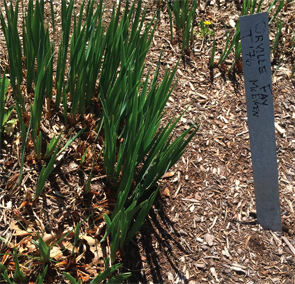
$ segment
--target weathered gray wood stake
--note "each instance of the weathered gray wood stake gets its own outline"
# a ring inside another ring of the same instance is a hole
[[[251,151],[254,180],[257,218],[258,223],[266,230],[278,231],[282,230],[280,211],[280,207],[277,162],[275,135],[273,101],[271,74],[270,53],[268,18],[268,12],[240,17],[240,27],[245,88]]]

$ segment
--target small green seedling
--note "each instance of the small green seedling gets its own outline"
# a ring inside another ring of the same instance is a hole
[[[8,269],[4,266],[4,265],[0,263],[0,273],[4,272],[6,270]]]
[[[36,282],[36,284],[42,284],[44,283],[44,279],[47,273],[48,267],[48,265],[46,265],[45,269],[43,271],[40,275],[38,275]]]
[[[1,156],[1,151],[2,135],[3,129],[6,124],[8,119],[12,112],[14,108],[15,107],[11,107],[6,110],[5,109],[5,102],[6,98],[5,94],[7,93],[8,87],[10,82],[9,81],[6,77],[4,72],[3,78],[0,81],[0,154]]]
[[[214,38],[213,45],[211,53],[211,56],[209,64],[209,68],[210,67],[212,68],[214,64],[215,55],[216,47],[216,41]]]
[[[71,284],[81,284],[81,280],[80,278],[77,282],[76,279],[74,277],[69,274],[65,272],[63,272],[63,274],[67,279],[68,280],[69,280]]]
[[[42,238],[37,231],[38,240],[39,242],[34,241],[36,240],[32,240],[33,242],[38,248],[40,252],[42,260],[43,261],[46,263],[49,263],[50,261],[50,253],[51,247],[46,245],[46,244]]]
[[[58,135],[57,139],[55,134],[48,145],[47,143],[46,153],[45,154],[45,159],[47,159],[51,156],[54,151],[54,150],[56,147],[61,137],[62,133],[62,131],[59,136]]]
[[[278,18],[277,17],[276,26],[276,34],[274,42],[272,49],[273,55],[277,54],[276,53],[279,40],[279,39],[281,35],[283,26],[284,26],[284,22],[282,21]]]
[[[89,149],[89,146],[85,151],[82,157],[81,158],[80,165],[82,165],[84,163],[87,153]]]
[[[281,0],[276,10],[276,11],[272,17],[269,21],[269,25],[273,20],[274,19],[275,19],[280,11],[281,11],[284,6],[285,2],[285,0]],[[268,14],[269,13],[273,6],[274,5],[276,4],[277,0],[274,0],[270,6],[268,10]]]
[[[168,11],[169,15],[170,25],[171,40],[173,41],[173,23],[175,24],[178,35],[182,34],[182,52],[189,49],[189,43],[193,36],[193,31],[195,19],[196,10],[197,6],[197,1],[192,1],[190,4],[190,1],[176,0],[168,4]]]
[[[14,246],[14,251],[13,253],[14,255],[15,271],[13,275],[13,281],[10,280],[7,269],[1,263],[0,270],[1,272],[4,271],[4,273],[2,273],[2,277],[10,284],[15,284],[20,282],[23,283],[27,283],[27,280],[24,274],[20,269],[16,248]]]
[[[7,270],[5,270],[3,274],[2,272],[2,277],[8,282],[6,283],[13,284],[18,284],[15,282],[10,280]]]
[[[232,41],[229,47],[230,36],[227,29],[226,25],[224,24],[225,25],[226,35],[227,36],[226,41],[225,47],[220,58],[218,62],[218,64],[222,64],[226,59],[230,53],[234,45],[234,41]]]
[[[74,252],[74,249],[79,239],[79,235],[81,224],[80,222],[79,222],[76,227],[75,232],[73,247],[71,252],[71,256],[73,256]]]
[[[38,180],[34,198],[35,199],[42,193],[45,183],[47,179],[53,168],[53,165],[57,155],[61,153],[64,150],[80,135],[84,132],[86,128],[84,128],[78,132],[75,136],[68,140],[68,141],[64,147],[59,151],[59,146],[61,142],[61,140],[58,144],[53,155],[52,156],[47,166],[45,165],[43,166]]]
[[[123,264],[118,264],[120,263],[114,265],[109,268],[107,268],[109,266],[109,262],[110,262],[109,258],[106,258],[104,261],[106,270],[103,272],[97,275],[90,283],[91,284],[98,284],[105,280],[112,274],[119,269],[122,265]],[[105,283],[110,283],[108,284],[115,283],[123,283],[123,279],[124,280],[131,276],[131,273],[127,272],[129,273],[124,273],[113,277]]]
[[[26,282],[26,278],[24,274],[20,269],[18,259],[16,248],[14,248],[14,259],[15,265],[14,280],[17,281]]]
[[[84,192],[87,196],[88,193],[90,193],[91,189],[90,187],[92,176],[94,166],[96,158],[96,152],[95,150],[94,155],[93,162],[90,174],[86,183],[84,187]],[[102,153],[100,153],[99,158],[101,154]]]
[[[36,136],[35,145],[36,153],[38,161],[39,160],[41,160],[41,155],[42,139],[42,135],[40,130],[39,135]]]

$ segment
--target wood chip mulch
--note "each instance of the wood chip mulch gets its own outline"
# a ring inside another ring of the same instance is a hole
[[[127,247],[118,256],[123,265],[121,272],[131,271],[132,275],[125,283],[295,283],[295,165],[295,131],[295,76],[289,78],[295,62],[295,52],[285,53],[288,44],[294,34],[295,1],[287,1],[280,15],[285,24],[276,56],[272,58],[272,72],[276,69],[283,55],[284,60],[272,78],[281,210],[283,229],[282,233],[263,230],[257,221],[246,104],[242,68],[238,65],[231,74],[227,72],[233,61],[232,53],[221,68],[215,67],[211,70],[208,66],[213,37],[204,38],[196,35],[191,48],[191,52],[183,57],[176,73],[177,84],[166,106],[166,113],[163,123],[188,109],[179,124],[175,135],[182,132],[197,120],[200,125],[199,130],[183,156],[171,170],[161,179],[160,193],[144,225]],[[36,250],[29,240],[28,229],[33,233],[38,229],[44,230],[48,245],[66,235],[74,225],[95,209],[99,209],[81,230],[85,232],[92,221],[96,224],[80,243],[75,275],[88,281],[88,277],[102,270],[102,256],[108,252],[107,243],[99,252],[95,250],[97,238],[101,233],[101,212],[108,212],[109,206],[103,181],[103,173],[97,167],[92,185],[97,194],[90,200],[80,200],[82,187],[90,171],[94,148],[90,150],[88,166],[81,170],[71,159],[84,152],[87,147],[90,138],[85,139],[85,145],[77,142],[61,158],[58,170],[46,185],[46,192],[39,204],[34,205],[28,213],[23,202],[29,192],[34,192],[41,165],[32,164],[27,159],[22,187],[16,187],[18,164],[19,139],[6,136],[4,143],[7,147],[0,163],[0,235],[17,245],[24,255]],[[166,0],[160,7],[156,5],[157,1],[143,1],[147,9],[147,22],[158,9],[159,20],[145,66],[153,71],[162,50],[161,71],[162,77],[167,68],[174,68],[181,55],[181,46],[170,38],[169,19]],[[226,37],[224,23],[232,35],[235,29],[233,25],[241,14],[241,1],[200,1],[195,22],[209,20],[214,26],[218,59],[223,49]],[[3,71],[8,62],[2,29],[0,35],[0,64]],[[56,130],[46,122],[43,127],[59,133],[61,118],[57,115],[54,119]],[[62,283],[64,277],[52,268],[52,283]],[[71,271],[71,264],[62,264],[62,260],[70,258],[64,256],[56,260],[65,271]],[[270,41],[272,46],[275,36],[275,20],[270,24]],[[4,253],[8,247],[0,242],[0,253]],[[27,230],[23,230],[16,221],[21,219]],[[262,11],[266,10],[271,1],[264,1]],[[71,246],[71,240],[65,238],[64,247]],[[55,253],[59,254],[63,248],[59,247]],[[51,9],[47,2],[46,9]]]

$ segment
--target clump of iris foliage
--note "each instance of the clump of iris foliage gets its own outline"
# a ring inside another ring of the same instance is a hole
[[[181,35],[182,41],[182,52],[188,51],[190,46],[190,42],[193,38],[193,32],[196,12],[198,1],[190,1],[174,0],[169,3],[168,6],[171,39],[173,42],[173,24],[175,25],[178,35]]]
[[[164,76],[159,80],[160,61],[155,71],[144,73],[146,56],[149,49],[156,25],[155,17],[149,22],[145,20],[146,11],[141,9],[141,1],[124,1],[125,9],[121,15],[121,0],[118,6],[114,4],[110,21],[105,25],[103,14],[105,2],[101,0],[96,7],[93,0],[81,5],[79,16],[74,13],[74,1],[61,1],[61,25],[62,31],[60,43],[56,43],[51,39],[48,22],[44,22],[44,1],[28,1],[27,11],[23,11],[23,27],[21,33],[18,28],[19,1],[9,7],[4,0],[5,14],[1,14],[1,24],[5,37],[10,65],[9,71],[11,87],[13,91],[21,136],[21,166],[18,184],[21,184],[24,158],[27,154],[25,148],[28,137],[33,141],[36,160],[47,160],[40,173],[33,202],[43,195],[45,183],[53,168],[57,155],[86,129],[82,129],[60,149],[61,140],[66,138],[64,133],[54,136],[46,148],[46,153],[42,152],[43,132],[39,129],[45,101],[52,101],[57,112],[63,113],[67,130],[67,117],[79,115],[82,121],[86,111],[90,111],[90,105],[93,98],[100,100],[102,108],[97,125],[97,136],[102,135],[104,143],[101,154],[103,158],[103,170],[106,176],[106,183],[115,193],[116,203],[111,213],[104,216],[106,223],[105,235],[101,242],[108,236],[111,241],[109,259],[105,259],[105,271],[93,279],[91,283],[98,283],[108,278],[121,265],[114,264],[117,251],[129,242],[142,225],[156,197],[158,190],[155,186],[158,180],[177,162],[184,152],[187,145],[195,135],[197,128],[195,124],[172,140],[175,128],[183,113],[163,126],[161,121],[165,114],[164,108],[174,86],[173,78],[177,67],[172,70],[167,70]],[[34,242],[45,265],[51,263],[50,250],[39,235]],[[8,81],[4,78],[1,82],[0,101],[1,110],[0,131],[7,120],[7,114],[3,112]],[[20,86],[25,82],[28,93],[34,93],[34,98],[30,106],[25,103]],[[124,280],[130,273],[126,273],[109,279],[110,283]],[[51,25],[55,33],[55,22],[53,5],[51,1]],[[24,275],[20,272],[19,267],[13,281],[23,280]],[[11,284],[10,280],[5,267],[1,267],[2,276]],[[65,272],[64,276],[73,284],[77,281],[70,275]],[[30,120],[29,127],[23,119],[25,113],[29,113]],[[85,189],[87,194],[90,190],[92,171]],[[79,234],[80,222],[76,229],[75,244]],[[57,56],[57,68],[53,68],[53,58]],[[39,279],[44,279],[47,267],[43,272]],[[17,254],[15,250],[14,258],[17,264]],[[69,63],[68,70],[66,66],[67,59]],[[191,31],[189,26],[185,32]]]

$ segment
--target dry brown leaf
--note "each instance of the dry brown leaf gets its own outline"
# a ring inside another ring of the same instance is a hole
[[[77,276],[81,278],[82,282],[84,282],[88,281],[90,277],[88,276],[90,275],[88,275],[82,271],[81,270],[77,270]]]
[[[170,193],[169,188],[166,187],[164,190],[163,194],[167,197],[170,197]]]
[[[61,250],[58,246],[54,246],[50,251],[50,257],[53,258],[58,261],[63,255],[62,251]]]
[[[169,178],[175,175],[175,172],[166,172],[168,173],[164,174],[162,178]]]
[[[11,224],[11,229],[15,231],[13,234],[13,236],[26,236],[32,234],[32,232],[33,232],[31,228],[27,228],[27,231],[21,229],[17,226],[15,221],[14,220]]]
[[[10,190],[16,183],[19,177],[19,173],[15,174],[14,174],[8,181],[5,189],[8,190]]]
[[[101,246],[101,244],[98,239],[93,238],[90,236],[85,236],[85,235],[81,238],[85,240],[86,240],[89,245],[90,249],[90,251],[94,254],[94,258],[92,260],[92,264],[97,264],[99,263],[101,258],[103,258],[103,252]]]
[[[68,265],[68,261],[67,260],[64,260],[60,261],[61,262],[55,264],[55,267],[66,267]]]
[[[19,244],[18,245],[19,249],[18,247],[18,252],[21,254],[28,254],[32,252],[36,251],[36,247],[31,241],[31,237],[29,234],[27,237],[23,238]]]
[[[91,237],[92,236],[85,236],[85,235],[81,238],[85,240],[86,240],[90,247],[91,252],[93,253],[97,253],[97,251],[100,251],[101,253],[101,244],[99,240]]]
[[[54,233],[54,235],[45,233],[42,238],[46,244],[47,245],[49,245],[57,241],[57,237]]]

